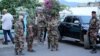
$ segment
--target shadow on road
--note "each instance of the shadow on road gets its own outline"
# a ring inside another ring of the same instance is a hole
[[[73,41],[65,40],[59,41],[62,43],[68,44],[76,46],[83,47],[84,45],[80,43]]]
[[[75,46],[84,48],[84,44],[83,44],[75,41],[63,40],[59,42],[63,43]],[[100,51],[100,44],[97,44],[97,49],[99,49]]]

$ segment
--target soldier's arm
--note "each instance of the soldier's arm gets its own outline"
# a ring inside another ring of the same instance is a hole
[[[17,33],[18,26],[16,22],[14,25],[14,29],[15,35],[14,42],[18,41],[17,40],[18,35],[19,36]]]
[[[18,26],[16,22],[14,25],[15,29],[14,27],[15,33],[16,34],[17,34]]]
[[[97,24],[97,31],[99,31],[100,27],[100,22],[99,24],[100,21],[98,19]]]

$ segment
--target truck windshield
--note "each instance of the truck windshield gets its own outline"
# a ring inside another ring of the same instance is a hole
[[[91,17],[92,16],[81,16],[82,22],[84,24],[89,24]]]

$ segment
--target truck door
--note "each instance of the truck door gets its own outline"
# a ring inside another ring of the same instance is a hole
[[[77,17],[73,17],[73,18],[70,31],[72,33],[72,37],[77,39],[81,39],[80,38],[81,33],[80,35],[81,32],[81,27],[80,23],[81,25],[79,18]]]

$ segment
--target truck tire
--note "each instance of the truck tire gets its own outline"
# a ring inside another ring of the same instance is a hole
[[[85,49],[89,49],[90,48],[89,37],[86,35],[84,35],[84,47]]]

